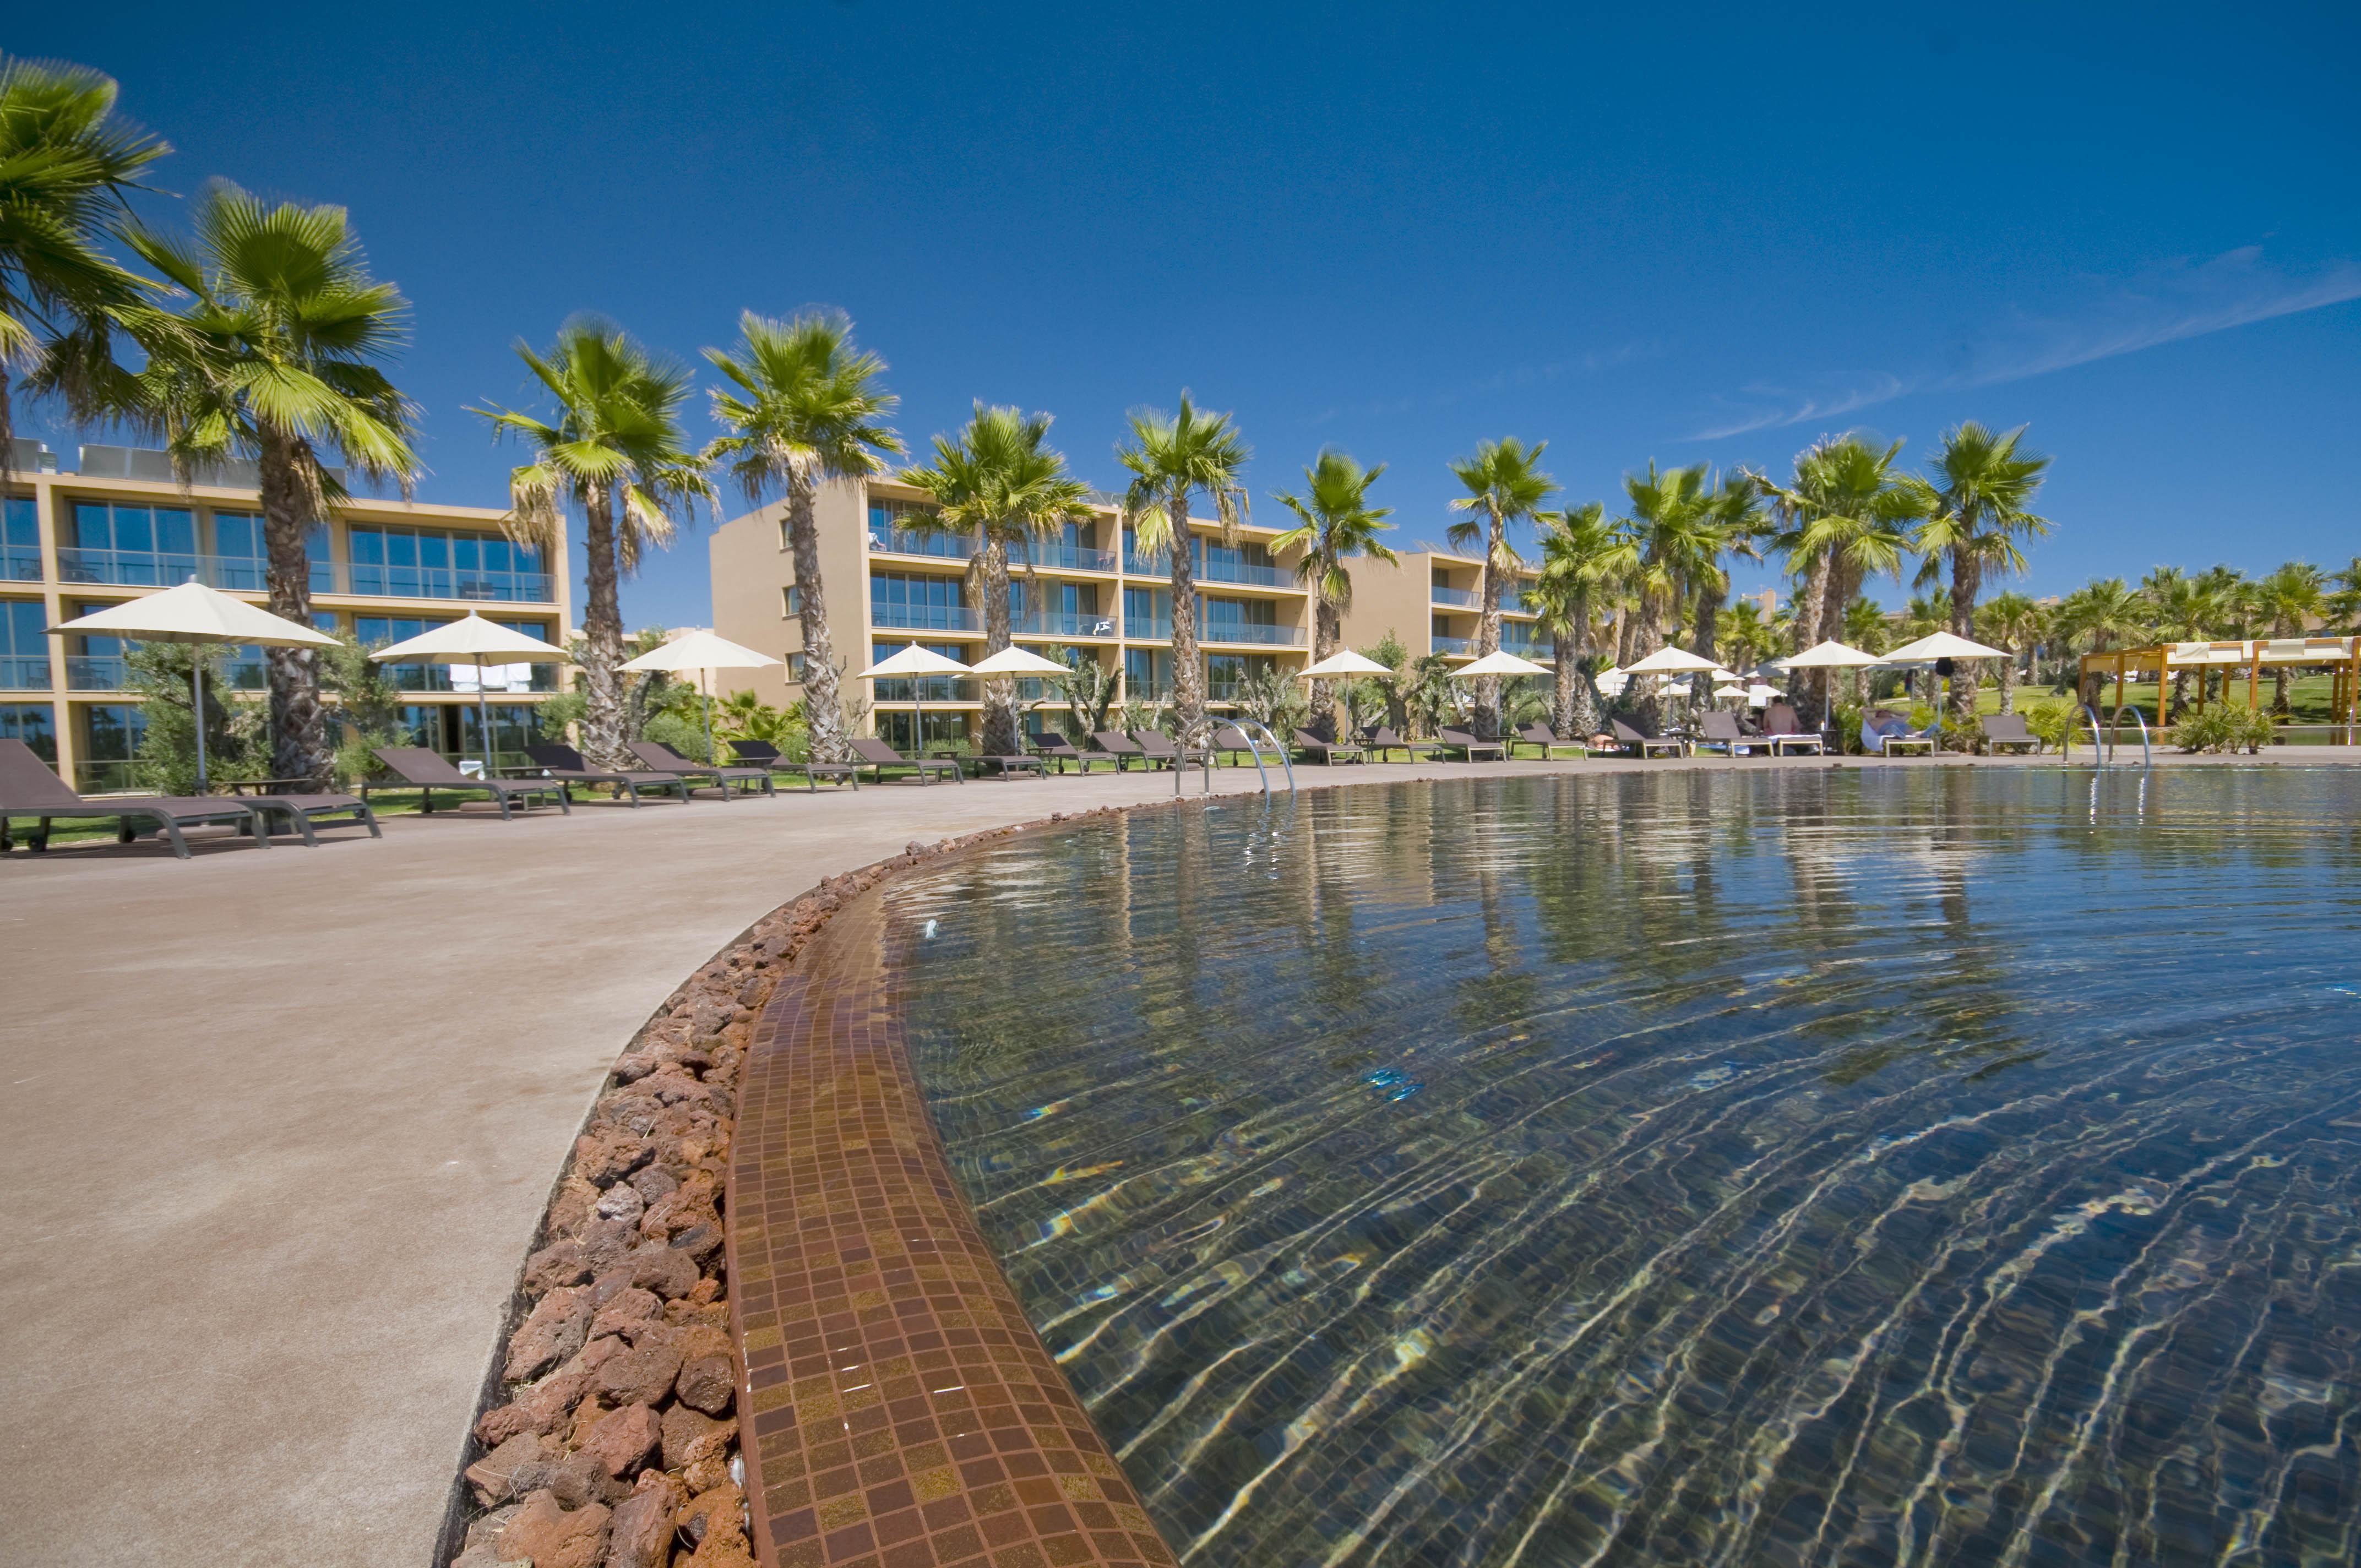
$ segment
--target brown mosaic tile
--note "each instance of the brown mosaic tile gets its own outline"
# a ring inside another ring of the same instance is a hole
[[[1136,1495],[1023,1312],[958,1187],[928,1113],[895,1015],[879,900],[871,895],[842,909],[805,951],[756,1024],[744,1072],[730,1166],[728,1240],[733,1306],[749,1382],[741,1397],[747,1491],[757,1555],[766,1568],[1167,1568],[1178,1560],[1153,1533]]]

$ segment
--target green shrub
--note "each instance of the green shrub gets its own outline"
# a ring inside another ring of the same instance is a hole
[[[652,713],[646,720],[642,739],[669,746],[681,754],[697,762],[709,763],[716,760],[708,746],[702,722],[669,710]]]
[[[2266,710],[2240,710],[2237,718],[2232,750],[2242,747],[2251,754],[2258,754],[2264,747],[2278,743],[2279,738],[2273,715]]]
[[[2066,702],[2046,701],[2031,706],[2024,715],[2028,731],[2041,740],[2052,750],[2062,749],[2069,730],[2077,718],[2077,710]]]
[[[2235,710],[2216,705],[2202,712],[2185,716],[2172,727],[2169,739],[2186,753],[2219,752],[2234,745],[2240,720]]]
[[[1848,705],[1839,707],[1835,711],[1835,724],[1838,740],[1838,750],[1842,753],[1859,753],[1861,750],[1861,733],[1864,718],[1863,710],[1858,707]]]

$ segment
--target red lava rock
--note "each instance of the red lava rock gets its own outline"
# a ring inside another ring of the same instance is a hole
[[[743,1531],[743,1493],[736,1484],[727,1483],[697,1495],[675,1515],[675,1529],[691,1541],[701,1546],[718,1528],[727,1531]]]
[[[644,1485],[613,1512],[606,1568],[665,1568],[673,1530],[672,1517],[676,1499],[669,1484],[655,1476],[656,1485]]]
[[[631,1186],[648,1204],[653,1205],[678,1191],[682,1185],[680,1179],[658,1165],[642,1168],[629,1179]]]
[[[577,1175],[568,1177],[562,1184],[557,1196],[553,1200],[548,1217],[548,1234],[556,1236],[573,1235],[591,1216],[599,1194],[597,1188]]]
[[[522,1491],[529,1491],[545,1485],[547,1467],[553,1453],[545,1439],[537,1432],[526,1431],[510,1437],[463,1473],[482,1505],[489,1508],[502,1503]]]
[[[653,1290],[669,1300],[686,1296],[697,1281],[700,1273],[697,1262],[685,1252],[652,1242],[634,1249],[627,1257],[631,1268],[631,1284]]]
[[[594,1336],[623,1332],[627,1324],[638,1321],[662,1318],[664,1303],[653,1292],[634,1288],[624,1288],[600,1305],[591,1323],[589,1332]]]
[[[501,1563],[530,1559],[536,1568],[597,1568],[606,1552],[612,1517],[606,1507],[594,1503],[571,1511],[563,1509],[551,1491],[536,1491],[500,1534],[497,1550]]]
[[[661,1425],[654,1410],[643,1402],[613,1411],[600,1420],[588,1434],[580,1451],[595,1459],[609,1475],[620,1477],[637,1468],[656,1451],[661,1441]]]
[[[735,1393],[734,1364],[729,1355],[720,1354],[684,1361],[675,1381],[675,1392],[683,1404],[717,1417],[730,1409]]]
[[[677,1346],[667,1343],[653,1343],[609,1358],[597,1375],[601,1396],[615,1405],[653,1404],[670,1392],[682,1369],[682,1355]]]
[[[556,1287],[579,1285],[589,1277],[586,1249],[577,1240],[561,1240],[541,1249],[528,1259],[523,1282],[527,1293],[538,1295]]]
[[[523,1381],[572,1356],[585,1343],[593,1308],[588,1289],[577,1288],[558,1288],[548,1292],[510,1340],[503,1377],[510,1382]]]
[[[603,1189],[637,1168],[651,1157],[653,1151],[621,1127],[607,1126],[584,1135],[577,1139],[575,1154],[575,1173],[593,1185]]]

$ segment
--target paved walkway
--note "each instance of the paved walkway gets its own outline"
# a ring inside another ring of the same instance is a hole
[[[0,861],[5,1146],[15,1194],[0,1220],[0,1563],[412,1565],[424,1563],[519,1261],[573,1136],[612,1058],[650,1012],[700,962],[762,915],[819,881],[927,839],[1063,811],[1171,798],[1167,776],[1101,775],[627,809],[596,806],[504,825],[488,815],[390,819],[383,843],[339,830],[319,850],[211,846],[182,864],[159,849],[73,848]],[[1544,771],[1527,762],[1298,770],[1306,784]],[[1247,769],[1216,775],[1224,794],[1257,787]],[[2353,751],[2301,748],[2301,762],[2356,761]],[[1638,764],[1580,761],[1547,768],[1593,773]]]

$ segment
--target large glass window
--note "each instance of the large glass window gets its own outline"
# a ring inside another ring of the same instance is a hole
[[[434,627],[447,624],[452,618],[388,617],[359,615],[354,618],[356,638],[365,649],[375,651],[414,637]],[[385,674],[397,689],[413,691],[447,691],[452,689],[446,666],[437,663],[404,663],[383,666]]]
[[[268,552],[263,517],[256,513],[217,510],[212,514],[214,566],[208,579],[215,587],[231,591],[265,591],[268,587]],[[335,585],[327,525],[316,523],[304,539],[311,592],[334,592]]]
[[[874,700],[878,703],[921,701],[930,703],[980,700],[980,684],[976,680],[948,676],[935,676],[901,680],[885,679],[870,682],[875,688]],[[970,662],[968,650],[957,643],[918,643],[925,651],[965,663]],[[892,641],[881,640],[873,643],[873,663],[880,663],[911,645],[906,641]]]
[[[68,635],[66,662],[69,691],[111,691],[122,689],[127,683],[126,656],[139,646],[136,641],[110,635],[80,633]],[[111,607],[109,601],[69,602],[66,607],[68,619],[77,619]]]
[[[144,712],[139,704],[75,704],[80,715],[81,737],[78,787],[87,790],[120,790],[130,786],[132,763],[144,735]]]
[[[1168,651],[1131,648],[1125,651],[1125,685],[1126,697],[1131,700],[1152,702],[1167,700],[1171,696],[1171,655]]]
[[[966,602],[964,581],[958,577],[874,571],[870,577],[873,621],[876,626],[921,630],[973,630],[974,618]]]
[[[906,755],[917,755],[928,747],[951,745],[964,740],[967,736],[967,716],[959,712],[925,712],[923,739],[917,734],[916,722],[919,716],[915,711],[887,710],[874,714],[877,735]]]
[[[1169,590],[1126,587],[1124,591],[1124,633],[1129,638],[1169,638],[1171,633],[1170,596]]]
[[[11,495],[0,506],[0,581],[39,581],[43,576],[36,503],[31,497]]]
[[[500,535],[391,526],[354,526],[347,532],[351,554],[351,592],[360,595],[541,602],[553,598],[552,585],[538,551]]]
[[[1098,584],[1038,580],[1029,584],[1020,579],[1010,583],[1010,607],[1013,622],[1020,631],[1039,635],[1089,637],[1115,635],[1113,617],[1103,615],[1099,608]]]
[[[50,687],[49,639],[46,634],[47,617],[42,601],[29,599],[0,600],[0,689],[47,690]]]
[[[1205,656],[1208,699],[1219,702],[1237,701],[1240,687],[1249,677],[1267,674],[1275,667],[1275,661],[1268,655],[1215,653]]]
[[[53,766],[57,760],[57,751],[53,707],[45,703],[0,703],[0,738],[19,740]]]
[[[60,572],[66,581],[152,587],[176,586],[201,572],[194,512],[186,508],[150,508],[82,501],[71,507],[71,544],[60,548]]]
[[[933,510],[909,501],[873,500],[868,509],[868,530],[872,551],[964,560],[973,555],[978,545],[972,534],[951,533],[909,527],[909,519],[931,516]]]

